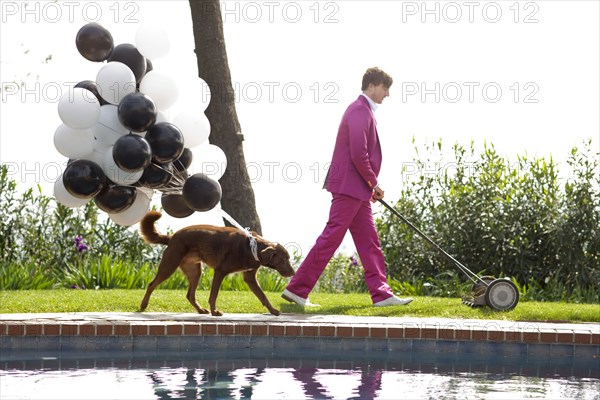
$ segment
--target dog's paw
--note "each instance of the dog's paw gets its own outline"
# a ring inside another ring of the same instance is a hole
[[[280,311],[274,308],[270,309],[269,310],[272,315],[278,316],[282,313]]]
[[[214,316],[223,316],[223,313],[221,311],[217,310],[213,310],[212,312],[211,310],[211,315]]]
[[[208,314],[211,312],[207,309],[203,308],[199,308],[198,311],[199,314]]]

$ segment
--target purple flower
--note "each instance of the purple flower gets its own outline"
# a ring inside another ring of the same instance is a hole
[[[84,243],[82,237],[78,235],[78,236],[75,237],[75,248],[78,253],[83,253],[87,251],[88,249],[87,245]]]
[[[351,266],[355,267],[358,266],[358,261],[356,257],[352,256],[350,256],[350,259],[349,257],[351,264]]]

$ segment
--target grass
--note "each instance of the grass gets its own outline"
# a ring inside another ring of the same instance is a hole
[[[295,314],[314,314],[403,317],[425,317],[537,321],[600,322],[600,304],[582,304],[521,301],[514,310],[506,312],[496,312],[486,307],[472,308],[462,305],[460,298],[448,298],[416,296],[414,302],[407,306],[377,308],[373,307],[368,294],[337,294],[315,293],[311,294],[311,301],[322,306],[317,308],[303,308],[285,301],[280,297],[280,293],[267,292],[267,296],[273,305],[284,313]],[[139,304],[144,294],[144,290],[83,290],[62,289],[52,290],[0,291],[0,313],[110,312],[135,312],[139,310]],[[223,291],[219,293],[217,307],[225,313],[268,313],[250,291]],[[164,312],[191,313],[195,312],[185,298],[185,290],[164,290],[158,289],[153,294],[146,312]],[[196,292],[198,301],[202,306],[207,307],[208,291],[200,291]]]

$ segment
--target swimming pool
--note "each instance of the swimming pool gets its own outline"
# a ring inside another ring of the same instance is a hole
[[[216,318],[192,314],[158,313],[58,313],[54,314],[0,314],[0,399],[91,399],[300,398],[558,398],[597,399],[600,391],[600,326],[596,324],[565,324],[506,321],[453,320],[394,317],[362,317],[311,315],[283,315],[275,318],[269,315],[238,314]]]
[[[390,399],[406,398],[424,399],[531,398],[598,399],[600,391],[599,360],[516,356],[512,357],[474,354],[388,353],[354,351],[332,354],[307,350],[299,352],[238,349],[234,351],[164,352],[157,356],[153,354],[139,354],[135,357],[116,357],[106,353],[64,353],[58,356],[28,352],[22,353],[22,359],[11,358],[0,363],[0,398],[5,399],[213,399],[303,399],[307,398],[328,399],[367,398]]]

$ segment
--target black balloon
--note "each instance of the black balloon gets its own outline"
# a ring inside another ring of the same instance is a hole
[[[191,164],[193,160],[193,155],[190,149],[185,147],[180,157],[175,161],[173,163],[174,166],[177,171],[182,172],[188,169]]]
[[[137,191],[135,187],[129,186],[116,185],[112,186],[107,186],[99,193],[94,197],[95,204],[102,210],[108,213],[118,213],[124,211],[130,207],[136,199]]]
[[[112,36],[108,30],[96,23],[88,23],[79,30],[76,37],[76,47],[81,55],[88,60],[96,62],[101,62],[107,60],[113,51],[114,43]]]
[[[154,189],[163,187],[169,184],[169,183],[173,177],[173,164],[167,164],[162,165],[158,164],[152,163],[147,167],[145,168],[143,173],[139,181],[139,183],[143,186]]]
[[[69,193],[75,197],[85,199],[91,198],[98,194],[107,185],[107,179],[101,167],[97,164],[89,160],[78,159],[71,162],[66,166],[62,177],[65,188]]]
[[[183,196],[179,194],[163,194],[161,198],[161,204],[165,212],[169,215],[176,218],[184,218],[192,214],[193,214],[194,210],[190,209],[183,198]]]
[[[156,122],[157,114],[157,108],[151,97],[139,92],[127,94],[120,102],[118,106],[118,117],[123,126],[134,132],[144,132]]]
[[[146,74],[151,71],[153,70],[153,65],[151,61],[152,60],[146,59]]]
[[[152,155],[150,146],[146,140],[140,136],[135,134],[131,134],[120,137],[115,143],[113,147],[113,158],[118,167],[127,172],[136,172],[145,169],[151,162]]]
[[[100,96],[96,82],[90,80],[86,80],[80,82],[73,87],[78,88],[82,88],[87,90],[91,92],[98,100],[101,106],[102,105],[110,104],[107,102]]]
[[[184,149],[184,137],[180,130],[173,124],[166,122],[161,122],[150,127],[147,131],[145,137],[152,149],[153,159],[159,163],[168,163],[177,160],[181,155]]]
[[[136,82],[140,81],[146,72],[147,65],[145,57],[142,55],[134,45],[125,43],[115,46],[107,61],[109,62],[116,61],[120,62],[126,65],[131,69],[135,76]]]
[[[215,207],[221,200],[222,192],[219,182],[202,173],[198,173],[189,177],[185,182],[183,186],[182,193],[184,199],[189,208],[193,209],[195,211],[208,211]]]

